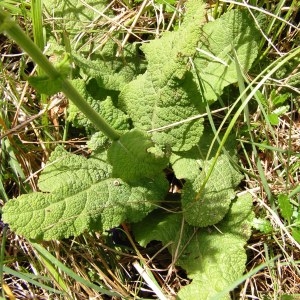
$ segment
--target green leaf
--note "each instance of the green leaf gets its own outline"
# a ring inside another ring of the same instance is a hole
[[[111,166],[99,157],[93,157],[88,159],[68,153],[59,146],[52,154],[48,163],[42,173],[39,182],[40,192],[22,195],[15,200],[11,200],[3,207],[3,221],[9,224],[12,230],[25,237],[37,240],[44,240],[59,239],[78,235],[85,231],[98,230],[106,230],[118,225],[123,221],[135,222],[140,220],[147,215],[164,196],[167,188],[166,181],[157,175],[156,180],[141,180],[138,184],[130,186],[119,178],[110,178]]]
[[[205,127],[199,143],[194,147],[188,151],[182,152],[173,152],[170,158],[171,164],[177,178],[182,179],[188,179],[194,181],[199,174],[201,166],[204,161],[209,160],[215,157],[219,145],[217,141],[213,142],[215,135],[211,128]],[[236,140],[235,136],[229,136],[223,148],[231,157],[234,161],[236,156]],[[218,138],[222,139],[222,135]]]
[[[271,222],[268,220],[260,218],[254,218],[253,221],[253,225],[252,223],[253,228],[254,228],[265,234],[269,234],[273,232],[273,228]]]
[[[231,164],[228,157],[224,154],[221,154],[218,159],[207,181],[208,172],[214,159],[206,161],[198,161],[202,170],[195,180],[187,180],[182,191],[182,206],[184,215],[187,222],[192,225],[202,227],[212,225],[222,220],[229,208],[231,202],[235,197],[234,189],[240,182],[242,177],[239,172],[236,171]]]
[[[284,194],[280,194],[278,197],[278,202],[282,217],[287,221],[290,222],[293,214],[293,209],[292,205],[288,196]]]
[[[229,11],[216,20],[207,24],[203,28],[202,38],[198,45],[198,53],[194,59],[194,63],[197,70],[197,73],[200,78],[200,87],[204,97],[209,102],[213,102],[221,95],[224,88],[228,85],[237,82],[238,76],[236,69],[236,65],[234,50],[241,68],[245,71],[249,70],[257,55],[258,49],[258,43],[260,39],[260,34],[256,27],[252,17],[247,10],[234,9]]]
[[[100,114],[104,119],[104,120],[121,134],[122,134],[129,130],[129,123],[128,116],[123,113],[122,111],[115,107],[111,98],[107,96],[107,99],[99,103],[100,105]],[[102,132],[96,132],[91,138],[89,142],[87,143],[89,147],[93,150],[96,150],[103,147],[104,145],[108,144],[109,140]]]
[[[55,94],[61,91],[61,85],[62,81],[61,77],[57,77],[56,79],[50,78],[49,77],[45,75],[46,76],[36,76],[28,77],[28,81],[34,88],[38,90],[39,93],[48,95],[50,96]]]
[[[155,211],[149,215],[142,221],[132,226],[136,239],[142,246],[146,246],[152,240],[162,241],[163,245],[169,245],[168,248],[177,264],[186,270],[188,277],[193,280],[191,284],[182,288],[178,294],[178,299],[203,300],[209,300],[238,279],[243,274],[247,257],[245,251],[244,246],[251,234],[251,225],[253,217],[252,206],[252,199],[250,195],[246,194],[233,202],[228,213],[224,219],[213,228],[205,229],[198,229],[188,225],[184,221],[181,214],[171,214],[161,211]]]
[[[94,78],[97,82],[98,86],[108,90],[120,91],[126,84],[133,80],[136,76],[144,71],[144,62],[138,54],[139,48],[134,44],[128,44],[122,51],[122,56],[118,57],[116,56],[120,46],[112,41],[106,43],[102,50],[91,58],[87,59],[80,55],[73,54],[74,59],[77,66],[80,67],[84,74],[88,75],[90,78]]]
[[[201,36],[201,20],[204,14],[204,6],[203,2],[193,0],[187,3],[187,12],[184,20],[178,31],[164,33],[160,39],[154,40],[142,47],[148,62],[147,70],[144,74],[139,76],[123,88],[120,95],[120,106],[129,114],[132,119],[134,127],[145,131],[152,130],[153,141],[161,145],[168,145],[172,147],[174,151],[184,151],[190,149],[198,142],[203,130],[202,121],[198,120],[192,120],[180,124],[173,124],[178,122],[200,113],[204,111],[204,105],[201,100],[197,85],[193,80],[193,76],[189,71],[189,57],[194,55],[196,47]],[[174,125],[168,129],[161,130],[157,128],[172,124]]]
[[[299,243],[300,243],[300,228],[299,226],[297,227],[292,227],[292,230],[291,228],[293,238]]]
[[[234,189],[240,182],[242,177],[232,165],[236,158],[236,142],[234,136],[230,136],[226,141],[223,150],[226,154],[221,154],[218,158],[211,174],[208,174],[215,159],[218,148],[218,143],[216,142],[212,145],[213,140],[215,135],[210,128],[206,128],[202,136],[198,145],[185,153],[172,153],[170,160],[173,169],[177,178],[187,180],[183,187],[182,200],[182,204],[186,220],[192,225],[204,227],[203,226],[213,225],[221,220],[227,212],[231,201],[235,196]]]
[[[279,124],[279,118],[277,114],[273,113],[269,114],[268,113],[267,117],[271,125],[275,125],[274,126]]]
[[[107,97],[105,100],[101,101],[92,97],[87,89],[87,86],[84,80],[80,79],[75,79],[71,81],[83,97],[103,118],[106,122],[121,133],[129,129],[129,120],[127,115],[115,106],[111,97]],[[84,127],[88,131],[94,132],[95,130],[93,123],[73,104],[71,102],[69,106],[69,111],[68,120],[72,122],[74,127]],[[97,134],[98,138],[103,141],[97,145],[97,141],[93,140],[91,143],[95,146],[93,148],[99,147],[105,144],[109,139],[101,132]]]
[[[271,100],[274,107],[278,107],[283,105],[291,96],[289,93],[284,94],[280,94],[278,95],[276,91],[272,91],[271,94]]]
[[[55,62],[55,67],[59,74],[60,75],[55,78],[50,78],[50,77],[46,75],[40,76],[32,76],[28,77],[28,82],[42,94],[48,95],[50,96],[55,94],[61,91],[62,89],[62,83],[63,79],[67,78],[71,73],[71,64],[69,55],[64,52],[63,51],[63,55],[64,56],[60,55],[59,59],[60,60]]]
[[[102,12],[106,7],[108,1],[104,0],[87,0],[83,2],[80,0],[70,0],[66,1],[54,0],[44,0],[43,4],[49,15],[53,18],[57,20],[62,29],[70,35],[73,36],[78,33],[82,33],[85,27],[90,26],[92,21],[93,23],[99,17],[99,12]],[[108,12],[106,10],[106,15]]]
[[[228,214],[224,220],[216,226],[218,228],[211,231],[203,231],[196,234],[185,250],[189,255],[179,259],[179,263],[187,272],[192,280],[191,284],[181,289],[178,295],[179,299],[202,300],[209,300],[239,278],[244,273],[247,257],[244,249],[244,245],[251,235],[251,224],[253,216],[252,209],[252,197],[248,194],[238,198],[233,204]],[[225,299],[230,299],[229,294]]]
[[[168,153],[167,149],[161,149],[156,145],[153,142],[148,135],[135,129],[121,136],[121,137],[118,141],[114,141],[108,150],[108,158],[113,167],[113,176],[121,178],[127,182],[135,182],[143,178],[155,178],[158,174],[162,174],[163,169],[168,165]]]

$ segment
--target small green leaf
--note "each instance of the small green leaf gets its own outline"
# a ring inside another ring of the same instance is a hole
[[[265,234],[269,234],[273,232],[273,228],[269,220],[264,219],[260,218],[254,218],[253,221],[253,225],[252,223],[253,228],[254,228]]]
[[[108,150],[108,158],[113,167],[113,176],[121,178],[127,182],[135,182],[140,180],[140,178],[154,178],[158,174],[162,174],[163,169],[168,165],[168,153],[167,148],[163,150],[153,143],[153,142],[148,135],[140,131],[135,129],[121,136],[121,137],[118,141],[114,141]]]
[[[57,64],[56,63],[56,68],[60,75],[56,78],[50,78],[46,75],[42,76],[34,76],[28,77],[28,82],[42,94],[45,94],[50,96],[55,94],[61,91],[61,87],[62,79],[67,77],[70,73],[71,70],[70,65],[70,61],[69,57],[66,53],[61,61]]]
[[[61,81],[62,81],[61,77],[57,77],[56,79],[50,78],[47,76],[34,76],[28,78],[28,82],[36,89],[37,89],[39,93],[48,95],[50,96],[55,94],[61,91]]]
[[[279,124],[279,118],[277,114],[273,113],[267,115],[269,121],[271,125],[275,125],[274,126]]]
[[[278,107],[283,105],[291,96],[289,93],[283,94],[275,94],[278,92],[274,91],[274,93],[272,90],[271,95],[271,100],[274,107]]]
[[[278,202],[282,217],[287,221],[290,223],[292,215],[293,215],[293,209],[292,205],[288,196],[284,194],[280,194],[278,197]]]
[[[288,112],[290,108],[289,105],[285,105],[287,106],[280,106],[273,110],[273,113],[277,115],[278,116],[280,116]]]

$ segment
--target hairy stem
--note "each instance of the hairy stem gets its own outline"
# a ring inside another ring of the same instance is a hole
[[[57,78],[60,78],[61,84],[61,90],[79,109],[93,124],[109,138],[112,140],[118,140],[121,136],[86,102],[83,98],[70,82],[70,81],[62,76],[48,60],[41,51],[14,21],[9,17],[11,16],[2,10],[0,10],[0,32],[3,31],[21,47],[33,60],[44,72],[50,79],[57,80]]]

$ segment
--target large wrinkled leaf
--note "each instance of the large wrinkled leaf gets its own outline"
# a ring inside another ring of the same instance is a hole
[[[203,300],[208,300],[217,295],[229,286],[233,284],[243,273],[245,269],[246,257],[244,246],[251,233],[251,224],[253,217],[251,196],[247,194],[238,198],[237,200],[233,202],[227,215],[215,228],[203,229],[196,228],[186,224],[181,214],[177,213],[171,214],[160,211],[154,211],[143,220],[132,227],[134,231],[136,239],[142,246],[146,246],[151,240],[162,241],[163,245],[169,245],[168,248],[176,264],[180,266],[186,270],[188,277],[193,280],[191,284],[182,288],[178,294],[178,299]],[[226,299],[230,299],[229,294]]]
[[[189,278],[193,279],[192,283],[181,290],[178,294],[179,299],[202,300],[208,300],[222,292],[226,288],[236,281],[244,272],[247,258],[244,247],[251,234],[251,225],[253,217],[252,206],[252,199],[251,195],[247,194],[240,197],[232,205],[229,212],[223,221],[216,226],[218,227],[211,231],[205,230],[198,232],[187,246],[185,250],[186,256],[179,257],[179,264],[189,273]],[[229,294],[225,299],[230,299]]]
[[[204,14],[204,6],[202,1],[189,1],[187,4],[187,12],[183,23],[177,32],[166,32],[160,39],[151,41],[149,44],[145,44],[142,48],[146,56],[148,63],[147,71],[125,86],[121,92],[120,101],[123,108],[130,116],[134,126],[145,131],[150,130],[155,130],[152,133],[153,139],[156,143],[164,145],[168,144],[176,151],[182,151],[190,149],[193,145],[197,144],[202,133],[203,127],[200,120],[193,120],[182,124],[178,124],[167,130],[161,131],[155,131],[160,127],[172,124],[198,114],[203,111],[203,106],[197,86],[193,79],[192,75],[189,71],[189,57],[194,55],[196,47],[201,37],[201,20]]]
[[[222,93],[225,86],[238,81],[238,75],[236,69],[236,63],[239,63],[241,69],[245,71],[249,70],[257,55],[260,34],[256,27],[253,19],[247,10],[234,9],[229,11],[213,22],[206,24],[203,28],[202,38],[198,45],[198,52],[194,61],[200,81],[201,90],[204,97],[208,102],[214,102]],[[236,54],[237,60],[235,58]]]
[[[166,182],[159,176],[154,180],[141,180],[138,184],[130,186],[119,178],[110,178],[111,168],[108,164],[99,158],[92,158],[88,159],[68,153],[58,146],[53,153],[48,164],[42,174],[39,182],[40,192],[24,195],[8,202],[3,209],[3,221],[9,224],[15,232],[29,238],[39,240],[59,239],[71,236],[76,236],[87,230],[106,230],[118,225],[124,221],[135,222],[140,220],[148,214],[155,207],[155,203],[163,199],[166,188]]]

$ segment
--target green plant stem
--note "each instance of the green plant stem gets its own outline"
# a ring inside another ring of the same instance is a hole
[[[60,77],[61,86],[61,90],[79,109],[91,122],[109,138],[114,141],[118,140],[121,136],[88,104],[70,82],[70,81],[62,76],[48,60],[41,51],[14,21],[9,17],[11,16],[2,10],[0,10],[0,32],[5,31],[7,35],[15,41],[33,60],[45,73],[50,79],[56,80]]]

